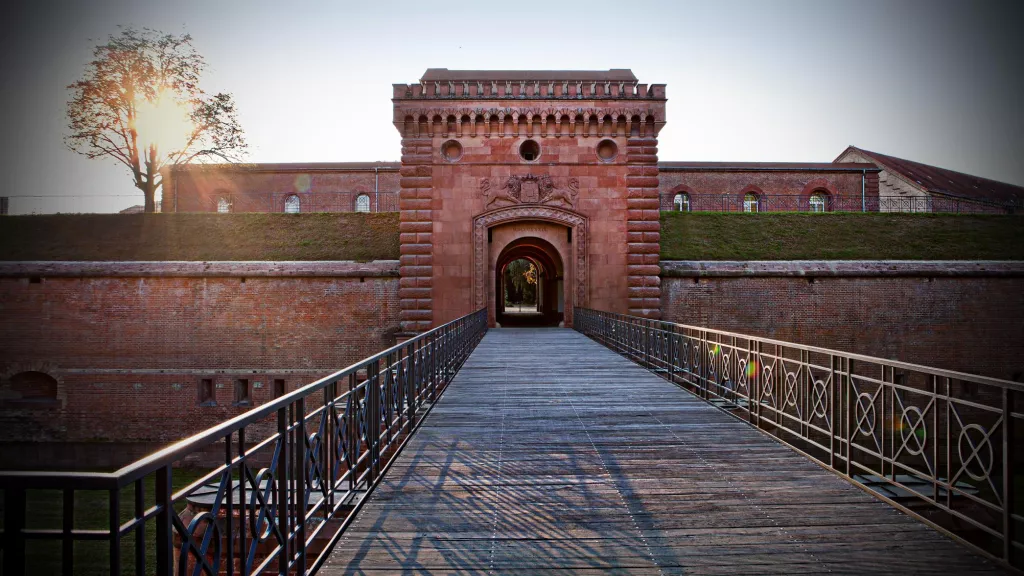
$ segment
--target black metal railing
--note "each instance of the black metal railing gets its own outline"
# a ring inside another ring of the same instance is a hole
[[[57,573],[152,574],[306,574],[317,570],[397,453],[488,329],[485,309],[440,326],[133,463],[113,473],[67,472],[0,472],[0,489],[3,495],[2,563],[4,575]],[[174,481],[176,473],[210,454],[220,463],[179,484]],[[97,494],[104,495],[100,526],[88,526],[82,502]],[[28,502],[51,504],[49,512],[36,513]]]
[[[579,308],[574,313],[575,329],[779,439],[865,489],[994,558],[1017,568],[1024,566],[1024,470],[1021,466],[1024,436],[1024,384],[729,332]]]
[[[890,212],[982,214],[1010,214],[1024,212],[1024,205],[1009,203],[996,203],[941,196],[904,196],[884,195],[862,199],[859,195],[824,196],[814,202],[809,195],[789,194],[758,194],[755,202],[734,194],[689,194],[681,205],[674,194],[661,195],[661,208],[666,211],[711,212]]]

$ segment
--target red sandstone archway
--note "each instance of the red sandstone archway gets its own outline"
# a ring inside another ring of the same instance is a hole
[[[562,321],[565,307],[564,288],[564,268],[558,249],[549,242],[538,237],[522,237],[507,244],[498,255],[494,269],[494,301],[496,322],[503,326],[558,326]],[[537,269],[537,303],[535,312],[525,315],[506,312],[504,305],[504,295],[505,270],[510,263],[519,259],[529,260]]]
[[[565,253],[559,254],[563,266],[565,282],[564,326],[572,326],[572,311],[575,306],[586,306],[588,298],[587,244],[588,240],[588,220],[586,216],[561,207],[534,204],[503,207],[485,212],[475,217],[473,230],[474,246],[474,305],[476,309],[487,307],[490,326],[495,326],[496,316],[493,279],[497,263],[491,256],[489,250],[489,230],[506,224],[531,223],[552,223],[566,234]]]

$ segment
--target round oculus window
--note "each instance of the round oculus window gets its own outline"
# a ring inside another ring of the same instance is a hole
[[[523,160],[530,162],[535,161],[540,156],[540,146],[535,140],[525,140],[519,147],[519,154]]]
[[[460,159],[463,153],[463,148],[461,144],[455,140],[448,140],[441,147],[441,154],[444,159],[450,162],[454,162]]]
[[[598,143],[596,150],[599,160],[606,162],[610,162],[616,158],[617,154],[617,146],[615,142],[606,138]]]

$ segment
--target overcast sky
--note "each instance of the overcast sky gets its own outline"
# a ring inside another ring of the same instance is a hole
[[[208,92],[232,92],[251,146],[250,162],[398,160],[399,137],[391,122],[391,84],[416,82],[428,66],[455,69],[590,69],[631,68],[642,83],[667,83],[669,122],[659,138],[661,160],[752,161],[832,161],[848,144],[1024,186],[1024,72],[1024,2],[912,0],[862,1],[758,1],[498,2],[351,2],[211,1],[37,0],[6,14],[1,42],[3,143],[0,195],[90,195],[79,202],[11,199],[12,212],[31,205],[38,210],[113,210],[142,202],[125,169],[112,160],[89,160],[64,149],[66,86],[80,77],[94,47],[123,24],[191,34],[209,66],[202,85]],[[125,195],[101,201],[99,195]]]

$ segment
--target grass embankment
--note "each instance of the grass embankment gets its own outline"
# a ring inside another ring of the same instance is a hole
[[[349,260],[364,261],[399,258],[398,214],[319,213],[315,214],[253,214],[60,215],[32,216],[5,216],[0,219],[0,260],[13,261],[41,260],[109,260],[116,261],[149,260],[263,260]],[[806,214],[802,213],[740,214],[667,212],[662,214],[661,257],[665,260],[860,260],[904,259],[913,260],[1024,260],[1024,216],[857,213]]]
[[[8,216],[0,217],[0,261],[55,260],[84,261],[173,261],[230,261],[345,260],[366,261],[399,258],[398,213],[358,213],[273,214],[247,213],[243,214],[58,215]]]
[[[661,259],[668,260],[875,260],[893,259],[914,260],[1024,260],[1024,216],[861,213],[839,213],[817,214],[801,213],[741,214],[665,212],[661,217]]]

